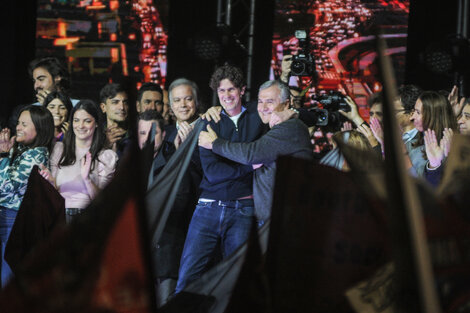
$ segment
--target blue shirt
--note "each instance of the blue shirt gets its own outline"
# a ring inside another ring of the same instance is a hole
[[[199,147],[201,164],[203,171],[203,178],[200,185],[202,192],[200,198],[226,201],[239,199],[253,194],[253,169],[251,165],[245,165],[235,162],[216,154],[211,150]],[[216,132],[219,138],[234,142],[250,142],[256,140],[264,133],[265,127],[260,118],[255,108],[248,108],[241,113],[236,126],[229,116],[224,113],[221,114],[221,119],[218,123],[210,122],[205,124],[210,124],[212,129]]]

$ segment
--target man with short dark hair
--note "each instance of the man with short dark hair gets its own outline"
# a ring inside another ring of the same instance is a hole
[[[154,110],[159,113],[163,115],[163,91],[160,86],[154,83],[148,82],[142,85],[139,90],[137,96],[136,109],[139,114],[147,110]]]
[[[259,139],[249,143],[241,142],[232,142],[222,139],[208,126],[208,131],[201,131],[199,138],[199,145],[233,161],[243,164],[261,166],[254,171],[253,192],[256,215],[258,221],[265,221],[269,220],[272,204],[272,194],[274,187],[276,167],[276,159],[281,155],[288,155],[305,159],[313,159],[313,155],[308,128],[304,123],[297,118],[293,118],[275,125],[271,118],[274,112],[281,112],[289,108],[289,87],[282,82],[273,80],[263,83],[259,88],[257,109],[263,123],[270,125],[271,129]]]
[[[34,87],[38,104],[43,104],[44,100],[50,92],[54,90],[67,92],[70,86],[69,76],[67,70],[62,65],[56,57],[44,57],[46,58],[36,59],[30,62],[28,70],[31,77],[33,79]],[[78,100],[73,103],[74,106]]]
[[[37,102],[31,104],[39,106],[43,104],[45,99],[50,92],[57,91],[67,93],[70,86],[69,75],[67,71],[57,58],[53,57],[37,58],[30,62],[28,69],[29,74],[33,81],[33,87],[35,91]],[[13,134],[16,130],[16,125],[18,120],[19,112],[27,105],[21,104],[14,108],[8,120],[8,127],[12,130]],[[70,99],[74,107],[79,100],[77,99]]]
[[[111,83],[103,87],[100,92],[100,106],[103,112],[106,116],[106,135],[107,141],[106,146],[114,150],[120,158],[128,140],[127,126],[128,110],[128,95],[124,88],[121,84]]]
[[[169,149],[161,149],[164,143],[164,138],[165,134],[163,118],[160,113],[154,110],[147,110],[139,114],[138,119],[138,139],[139,147],[142,149],[147,141],[153,124],[157,125],[155,129],[154,146],[154,150],[152,167],[151,168],[148,179],[148,185],[151,185],[158,174],[166,163],[169,156],[159,152],[163,150],[167,151]]]
[[[222,256],[226,258],[247,240],[250,231],[254,213],[253,190],[253,169],[251,165],[242,165],[214,153],[210,150],[200,147],[199,151],[203,174],[203,178],[200,185],[201,194],[189,227],[181,260],[178,282],[175,293],[181,292],[187,284],[201,276],[209,262],[213,252],[217,249],[217,245],[221,243]],[[250,142],[259,138],[264,131],[264,127],[256,111],[242,106],[242,99],[245,89],[243,75],[240,69],[229,65],[225,65],[215,70],[211,79],[210,86],[217,94],[223,109],[219,123],[209,122],[211,126],[220,138],[236,142]]]

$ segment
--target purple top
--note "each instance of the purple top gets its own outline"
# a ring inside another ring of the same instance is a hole
[[[57,142],[54,146],[51,156],[51,172],[56,181],[56,185],[60,193],[65,199],[65,208],[86,208],[91,201],[93,197],[87,190],[85,183],[81,176],[81,160],[90,148],[76,148],[76,161],[73,165],[59,167],[58,165],[63,149],[63,142]],[[89,178],[99,189],[103,189],[113,177],[118,157],[116,153],[109,149],[99,151],[98,160],[95,162],[93,170],[90,171]]]

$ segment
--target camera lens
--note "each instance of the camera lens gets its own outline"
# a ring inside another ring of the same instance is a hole
[[[305,68],[305,64],[302,62],[297,61],[293,61],[293,63],[291,65],[291,71],[293,75],[298,75],[304,72]]]

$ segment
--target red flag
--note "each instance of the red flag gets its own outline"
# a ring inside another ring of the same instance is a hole
[[[123,212],[114,226],[107,241],[100,269],[100,275],[93,294],[92,307],[110,310],[114,312],[131,313],[150,312],[148,305],[148,281],[149,277],[145,267],[145,263],[142,252],[144,248],[140,238],[137,207],[135,199],[129,199],[124,208]]]
[[[26,258],[12,281],[0,294],[0,307],[2,312],[69,312],[151,312],[155,310],[154,293],[150,263],[149,245],[145,236],[145,224],[140,214],[145,212],[140,205],[143,192],[138,188],[143,186],[139,178],[138,161],[135,154],[130,153],[122,162],[120,169],[111,183],[95,198],[82,215],[78,216],[68,227],[58,228],[51,236],[49,241],[45,242],[31,255]]]

